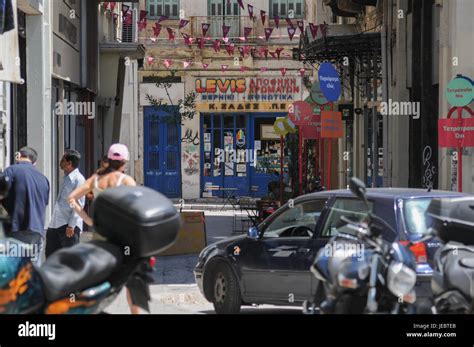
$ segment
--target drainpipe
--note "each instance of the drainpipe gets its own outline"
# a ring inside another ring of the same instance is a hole
[[[387,33],[390,26],[388,23],[392,17],[391,9],[392,9],[391,5],[392,0],[378,0],[383,2],[383,25],[381,33],[382,74],[382,98],[383,102],[388,102],[389,88],[388,63],[387,44]],[[392,183],[392,162],[389,149],[390,145],[388,117],[387,115],[383,115],[383,164],[384,168],[383,183],[383,187],[390,187]]]

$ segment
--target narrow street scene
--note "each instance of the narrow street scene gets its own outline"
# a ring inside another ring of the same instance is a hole
[[[63,314],[152,315],[172,314],[201,315],[291,315],[324,320],[327,315],[422,315],[428,319],[436,315],[474,313],[474,20],[474,0],[141,0],[129,1],[43,0],[0,0],[0,314]],[[398,332],[408,340],[438,337],[448,344],[459,338],[461,328],[442,325],[406,325]],[[19,329],[18,337],[32,336],[27,324]]]

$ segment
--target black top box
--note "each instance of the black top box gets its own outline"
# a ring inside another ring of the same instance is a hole
[[[433,228],[436,232],[439,238],[445,242],[454,241],[469,245],[474,245],[474,196],[454,198],[437,198],[432,200],[426,211],[427,227]]]
[[[130,250],[130,256],[139,258],[153,256],[173,245],[181,225],[181,217],[170,200],[158,192],[149,188],[141,187],[120,186],[115,188],[107,189],[96,198],[92,207],[92,216],[96,232],[111,242]]]

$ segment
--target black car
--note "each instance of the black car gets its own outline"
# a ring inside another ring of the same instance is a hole
[[[363,202],[354,197],[349,190],[335,190],[309,194],[291,200],[264,221],[256,228],[251,228],[246,235],[234,237],[209,245],[201,251],[194,273],[196,282],[201,292],[208,301],[213,303],[216,313],[239,313],[241,305],[262,304],[287,305],[300,305],[306,300],[313,300],[318,286],[318,281],[310,272],[310,267],[319,249],[324,246],[342,224],[340,217],[345,216],[362,220],[365,216]],[[387,230],[383,230],[383,237],[390,241],[406,242],[419,239],[428,233],[425,225],[425,211],[431,200],[436,197],[449,197],[464,196],[460,193],[434,190],[429,192],[419,189],[383,188],[367,189],[367,195],[371,211],[390,224],[397,233]],[[430,284],[434,254],[441,244],[437,238],[433,238],[411,247],[417,261],[417,298],[431,296]]]

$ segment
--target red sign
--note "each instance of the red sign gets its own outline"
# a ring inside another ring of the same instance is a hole
[[[459,119],[438,119],[438,135],[439,147],[474,147],[474,118],[463,118],[461,122],[459,122]]]
[[[321,138],[321,116],[319,115],[313,114],[312,116],[312,120],[308,124],[301,127],[302,131],[303,138],[308,139],[314,139],[316,140]]]
[[[307,125],[310,121],[311,123],[313,111],[311,107],[307,102],[301,101],[297,101],[288,107],[288,118],[296,125]]]
[[[321,125],[321,138],[342,138],[343,134],[342,113],[333,111],[322,111],[321,114],[322,118]]]

